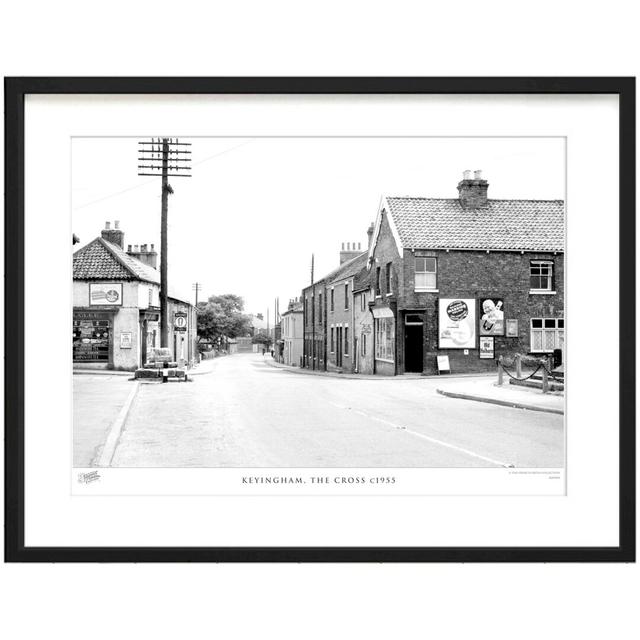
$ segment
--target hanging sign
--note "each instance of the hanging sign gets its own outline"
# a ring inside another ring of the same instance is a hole
[[[176,312],[174,315],[174,331],[182,332],[186,332],[187,328],[187,314],[184,312]]]

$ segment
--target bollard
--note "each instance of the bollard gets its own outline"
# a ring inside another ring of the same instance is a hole
[[[521,358],[522,358],[521,354],[517,354],[516,353],[515,358],[516,378],[522,378],[522,365]]]
[[[544,393],[548,393],[549,391],[549,382],[548,378],[547,361],[543,362],[542,375],[542,392]]]
[[[503,358],[501,354],[498,358],[497,367],[498,365],[498,380],[497,385],[499,386],[503,385],[503,365],[502,367]]]

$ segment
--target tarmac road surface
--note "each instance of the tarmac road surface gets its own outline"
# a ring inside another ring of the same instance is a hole
[[[111,465],[123,467],[419,467],[561,467],[564,463],[563,416],[444,397],[436,393],[436,388],[449,383],[449,379],[387,379],[363,380],[305,375],[269,365],[270,355],[237,354],[216,359],[211,373],[194,377],[191,383],[141,384],[123,429]]]

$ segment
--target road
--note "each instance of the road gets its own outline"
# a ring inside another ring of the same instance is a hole
[[[141,384],[113,456],[112,467],[493,467],[512,465],[516,467],[563,467],[563,416],[442,397],[435,389],[449,382],[441,379],[350,379],[305,375],[270,365],[267,357],[257,354],[238,354],[216,360],[210,374],[196,376],[190,383]]]

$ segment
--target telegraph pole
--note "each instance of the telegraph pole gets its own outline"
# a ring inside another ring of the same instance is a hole
[[[169,347],[168,296],[168,277],[167,273],[168,261],[168,194],[173,194],[173,190],[168,181],[168,177],[191,177],[189,164],[191,157],[190,143],[180,143],[178,138],[152,138],[150,142],[138,142],[138,161],[144,164],[138,164],[138,176],[161,176],[161,256],[160,273],[161,277],[160,290],[160,327],[161,347]]]
[[[198,294],[202,289],[202,283],[201,283],[195,282],[197,283],[193,283],[192,288],[195,292],[195,305],[197,309],[198,301]]]
[[[311,263],[311,311],[312,333],[312,369],[315,370],[316,366],[316,352],[315,329],[315,298],[314,275],[314,255],[312,252]]]

